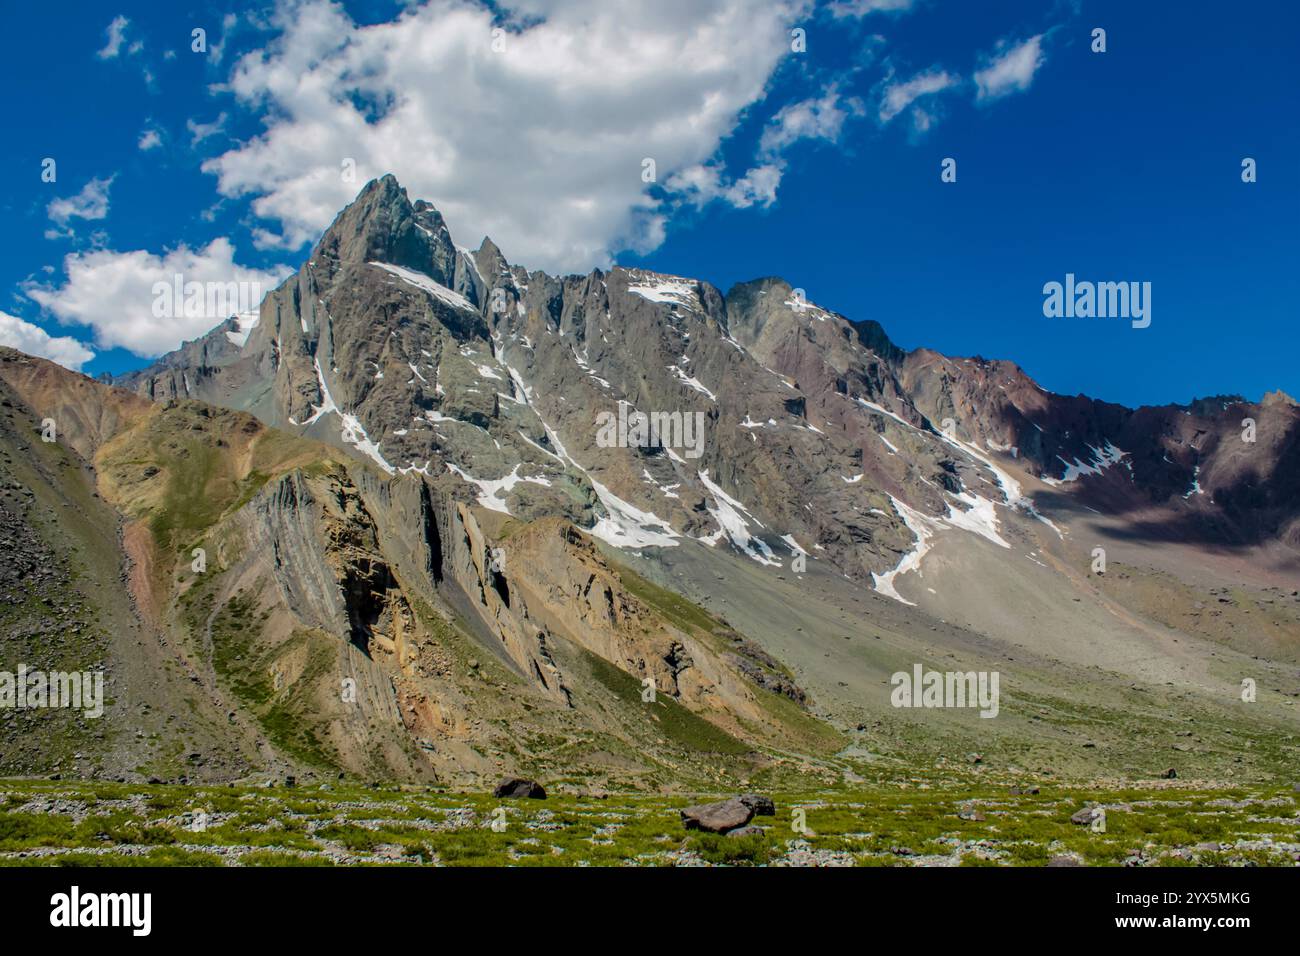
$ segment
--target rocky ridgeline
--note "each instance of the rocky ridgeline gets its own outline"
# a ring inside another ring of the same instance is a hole
[[[1077,478],[1114,509],[1167,505],[1180,509],[1178,522],[1212,539],[1238,544],[1275,536],[1297,544],[1299,506],[1288,490],[1300,484],[1300,408],[1280,394],[1258,406],[1235,400],[1137,410],[1044,392],[1012,363],[949,358],[924,349],[905,353],[874,321],[853,321],[813,304],[803,291],[776,277],[739,284],[724,295],[705,281],[621,268],[561,278],[511,265],[488,238],[474,251],[456,247],[440,214],[426,201],[411,202],[392,175],[371,182],[329,228],[297,274],[268,296],[245,345],[236,345],[226,324],[120,383],[152,398],[187,396],[252,411],[267,422],[335,444],[391,473],[419,472],[445,495],[525,519],[559,515],[619,547],[672,546],[689,538],[732,548],[767,566],[788,566],[803,553],[865,583],[897,566],[917,542],[895,500],[928,516],[979,525],[981,501],[1022,505],[1006,473],[1055,482]],[[700,416],[704,435],[692,447],[673,431],[642,447],[633,433],[621,448],[598,439],[597,415],[636,412]],[[1260,440],[1247,456],[1239,455],[1242,418],[1257,420]]]
[[[387,176],[369,184],[326,232],[297,273],[267,297],[246,337],[229,322],[109,388],[28,358],[0,364],[32,415],[54,414],[81,463],[93,461],[103,498],[123,517],[134,594],[156,618],[169,665],[217,715],[235,766],[284,772],[311,765],[479,787],[508,773],[547,773],[552,752],[585,761],[597,785],[698,774],[691,787],[704,790],[717,763],[745,778],[801,732],[838,751],[811,723],[805,677],[820,670],[819,700],[862,686],[862,655],[833,664],[827,647],[749,639],[668,590],[665,581],[713,580],[742,614],[746,589],[795,592],[808,563],[873,612],[894,592],[889,579],[942,528],[980,545],[979,561],[1018,579],[1044,541],[1070,543],[1034,506],[1031,493],[1074,496],[1116,515],[1151,506],[1186,540],[1243,544],[1274,537],[1295,543],[1300,473],[1300,409],[1282,395],[1255,406],[1228,399],[1182,408],[1130,410],[1044,392],[1011,364],[897,349],[879,325],[823,310],[784,280],[766,277],[723,292],[700,280],[621,268],[562,278],[512,265],[489,239],[473,251],[456,246],[439,212]],[[927,626],[939,642],[956,640],[950,621],[889,606],[890,648]],[[669,415],[653,441],[627,431],[628,413]],[[1257,420],[1258,441],[1242,455],[1241,417]],[[27,475],[8,489],[15,507],[35,485]],[[194,546],[208,553],[210,571],[189,571]],[[606,413],[619,423],[613,439],[597,422]],[[853,641],[847,613],[834,640]]]

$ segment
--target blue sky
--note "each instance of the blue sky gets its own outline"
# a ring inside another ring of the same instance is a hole
[[[89,373],[126,371],[203,328],[151,317],[149,284],[178,270],[201,280],[261,279],[267,286],[304,259],[310,241],[365,180],[388,171],[445,211],[458,244],[474,247],[487,232],[521,265],[577,271],[614,262],[703,278],[717,285],[780,274],[822,307],[881,322],[899,345],[1017,361],[1047,389],[1138,405],[1234,391],[1253,399],[1276,387],[1300,396],[1296,323],[1300,298],[1300,108],[1300,14],[1293,3],[1125,2],[837,0],[816,5],[730,0],[636,4],[527,0],[493,5],[451,0],[409,10],[399,3],[286,0],[263,4],[98,2],[9,6],[0,65],[9,135],[0,156],[0,340],[44,348]],[[1152,325],[1138,330],[1122,319],[1045,319],[1042,286],[1070,272],[1086,280],[1151,282]],[[957,183],[940,182],[943,158],[957,160]],[[1242,183],[1242,158],[1256,159],[1258,182]],[[790,27],[806,30],[806,51],[790,50]],[[1106,29],[1106,53],[1091,52],[1093,28]],[[44,158],[57,160],[57,181],[41,182]],[[193,28],[205,28],[207,50],[191,51]],[[640,179],[645,157],[656,159],[656,182]],[[354,183],[339,174],[343,159],[356,162]],[[493,27],[504,26],[501,50],[491,50]]]

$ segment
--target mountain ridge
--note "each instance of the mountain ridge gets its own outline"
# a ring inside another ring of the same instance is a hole
[[[906,352],[894,346],[880,325],[872,321],[852,323],[811,303],[793,302],[793,312],[811,323],[830,319],[847,338],[856,338],[863,355],[841,348],[831,363],[831,375],[827,375],[825,357],[838,346],[824,337],[812,348],[800,348],[800,342],[814,339],[790,325],[790,315],[774,314],[760,305],[769,290],[788,305],[793,291],[784,280],[769,278],[735,285],[725,296],[707,282],[618,267],[607,273],[597,269],[585,276],[552,277],[510,265],[487,237],[476,252],[456,248],[437,209],[422,200],[413,204],[392,175],[370,182],[323,236],[296,281],[292,280],[271,295],[281,295],[290,284],[297,284],[301,327],[310,327],[316,308],[304,290],[317,289],[346,266],[361,276],[377,262],[390,269],[413,269],[453,295],[436,303],[437,319],[453,336],[467,337],[494,352],[522,338],[526,351],[532,351],[533,336],[523,330],[540,315],[546,317],[543,323],[531,326],[546,335],[574,333],[574,343],[568,369],[550,368],[545,373],[570,377],[578,370],[619,394],[615,396],[594,394],[588,396],[593,406],[612,397],[636,407],[648,390],[657,406],[678,408],[685,412],[700,411],[664,387],[673,383],[657,382],[646,387],[629,376],[644,376],[644,370],[623,368],[621,375],[610,375],[603,365],[606,360],[618,371],[617,355],[597,359],[596,371],[588,363],[592,343],[584,312],[589,308],[609,310],[608,291],[612,285],[617,300],[630,294],[667,307],[671,313],[695,312],[710,327],[746,354],[747,346],[764,360],[759,364],[787,388],[798,379],[815,383],[821,394],[813,394],[814,402],[834,392],[847,396],[850,384],[840,373],[853,371],[855,397],[867,396],[867,409],[876,404],[905,423],[935,433],[935,423],[952,416],[957,429],[992,453],[1000,447],[1014,450],[1036,465],[1048,484],[1103,470],[1104,450],[1111,439],[1100,434],[1103,428],[1122,432],[1122,420],[1138,418],[1143,429],[1157,428],[1178,433],[1177,424],[1170,419],[1184,408],[1178,406],[1133,410],[1084,398],[1071,400],[1059,395],[1042,402],[1038,393],[1049,396],[1012,363],[966,359],[954,361],[924,348]],[[583,503],[549,502],[585,527],[598,525],[598,518],[591,508],[613,515],[623,502],[658,519],[638,529],[648,539],[665,527],[693,536],[717,534],[719,525],[709,529],[686,514],[675,519],[658,515],[648,498],[627,490],[637,486],[623,473],[617,482],[600,482],[608,493],[606,502],[599,502],[600,495],[591,484],[572,490],[586,499]],[[196,347],[193,343],[147,370],[124,377],[121,383],[150,395],[160,390],[173,395],[190,385],[167,380],[165,371],[170,364],[188,365],[201,374],[232,359],[230,343],[213,334]],[[285,385],[292,391],[280,399],[282,409],[270,410],[261,407],[259,398],[232,397],[234,402],[286,423],[311,420],[325,405],[324,372],[308,374],[301,366]],[[1143,476],[1143,484],[1171,497],[1176,488],[1184,491],[1199,479],[1199,454],[1191,454],[1185,446],[1190,435],[1173,434],[1161,458],[1162,467],[1144,459],[1152,457],[1143,450],[1143,469],[1163,474]],[[1002,373],[1025,395],[995,411],[996,418],[980,422],[975,396],[985,408],[992,404],[987,395],[971,396],[972,386],[988,391],[988,383],[970,382],[971,375],[951,375],[959,364]],[[412,409],[481,426],[494,418],[500,407],[483,403],[474,386],[463,382],[448,412],[433,401],[411,403]],[[1030,432],[1032,427],[1044,435],[1044,426],[1025,413],[1044,411],[1047,424],[1059,407],[1062,415],[1100,419],[1101,424],[1076,430],[1097,434],[1072,435],[1066,424],[1052,429],[1047,441]],[[849,574],[883,573],[885,555],[877,551],[867,555],[839,554]],[[698,375],[689,375],[660,348],[665,367],[681,382],[716,402],[715,390],[703,386]],[[769,410],[779,409],[781,420],[793,415],[796,428],[809,398],[806,394],[767,402]],[[389,468],[429,468],[433,460],[423,447],[396,453],[407,461]],[[404,434],[379,440],[390,447],[411,433],[409,428],[400,428],[393,408],[377,412],[373,418]],[[1264,524],[1293,541],[1295,513],[1271,515]],[[363,408],[358,428],[344,433],[358,439],[357,447],[372,447],[368,429],[375,427]],[[544,422],[535,422],[525,437],[553,456]],[[659,469],[645,469],[643,477],[657,486],[675,486],[677,477]],[[631,339],[662,338],[668,325],[661,321],[640,327]],[[418,379],[424,384],[430,367],[408,361],[417,355],[408,347],[405,356],[412,373],[409,385]],[[880,529],[880,536],[900,541],[904,538],[901,519],[895,515],[887,522],[891,527]],[[373,289],[348,300],[346,307],[361,312],[372,306]],[[519,370],[507,372],[505,363],[497,363],[494,374],[503,382],[507,374],[513,376],[507,402],[518,398],[513,377]],[[790,527],[787,532],[799,537],[801,531],[826,548],[821,529]],[[848,429],[842,412],[829,410],[824,404],[819,410],[824,419],[837,419],[842,431]],[[731,334],[732,325],[749,329],[753,336],[743,346]],[[356,403],[364,404],[373,387],[355,382]],[[372,347],[364,361],[373,366],[377,379],[385,374]],[[964,391],[965,408],[959,409],[950,396],[954,385]],[[755,384],[756,369],[749,370],[743,387],[753,392],[762,390]],[[685,482],[710,499],[707,487],[694,475]],[[834,533],[862,536],[844,522],[835,522]],[[1288,462],[1295,457],[1295,437],[1293,424],[1289,434]],[[777,421],[775,416],[752,418],[746,409],[744,421]],[[726,465],[719,461],[705,471],[716,476]],[[851,453],[846,465],[851,468],[864,452]],[[735,442],[723,442],[722,457],[727,458]],[[220,403],[232,402],[230,394],[209,396]],[[704,358],[716,366],[729,364],[710,354]],[[914,489],[913,504],[925,499],[925,492]],[[978,459],[964,456],[977,471],[984,467]],[[1226,427],[1221,415],[1215,426],[1221,436]],[[462,462],[451,462],[461,473],[470,474]],[[939,510],[940,504],[932,499],[926,511]],[[802,474],[798,483],[804,486],[813,476]],[[472,307],[478,309],[480,324],[469,314]],[[601,332],[603,342],[598,349],[610,343],[606,332]],[[1246,405],[1246,412],[1271,407]],[[870,503],[879,511],[884,503],[882,499]],[[494,465],[492,470],[504,475],[507,469]],[[475,478],[481,481],[497,481],[496,477]],[[735,487],[728,492],[744,502],[744,495],[735,496]],[[716,511],[724,507],[713,497]],[[860,444],[870,436],[858,434]],[[913,399],[920,399],[925,408],[918,407]],[[575,316],[582,320],[583,328],[576,325]],[[331,319],[328,329],[332,336],[334,329]],[[880,420],[869,426],[880,429]],[[445,388],[439,380],[434,389]],[[326,344],[332,356],[332,341]],[[401,280],[401,273],[389,273]],[[564,387],[562,378],[555,387]]]
[[[250,414],[264,426],[336,449],[326,472],[277,484],[223,531],[245,541],[356,539],[346,558],[301,563],[294,580],[338,579],[355,603],[316,622],[387,672],[401,673],[417,647],[449,663],[426,639],[433,604],[477,648],[547,701],[538,715],[571,713],[576,699],[651,678],[689,711],[762,748],[754,701],[785,710],[769,728],[807,720],[857,741],[845,751],[870,756],[994,749],[1023,765],[1113,772],[1148,761],[1164,724],[1134,725],[1146,688],[1181,687],[1175,719],[1215,720],[1225,728],[1290,727],[1285,673],[1300,641],[1296,602],[1300,410],[1282,398],[1258,405],[1205,401],[1200,408],[1130,408],[1045,392],[1014,364],[896,348],[878,322],[852,322],[807,300],[775,276],[738,284],[725,294],[705,281],[626,268],[558,278],[510,264],[488,238],[475,251],[457,247],[438,212],[387,178],[369,183],[238,337],[229,322],[117,383],[156,405],[194,400]],[[898,669],[944,661],[1005,672],[1003,718],[969,725],[961,714],[895,712],[881,688]],[[447,741],[480,699],[473,687],[422,684],[447,664],[417,675],[393,712],[413,717],[418,739]],[[660,618],[681,599],[713,616],[703,634],[631,639],[642,617],[618,593],[649,594]],[[646,416],[668,430],[610,443],[597,427],[599,414]],[[1081,685],[1115,730],[1102,752],[1079,757],[1080,737],[1098,733],[1074,697]],[[1246,725],[1233,710],[1241,675],[1270,682],[1260,717]],[[462,736],[437,773],[482,774],[495,765]],[[1207,773],[1232,770],[1225,737],[1194,758]],[[700,422],[698,457],[673,426]],[[386,773],[410,774],[412,765],[394,756]],[[1203,612],[1227,587],[1232,606]],[[209,612],[220,616],[235,596],[220,594]],[[262,580],[295,594],[270,567]]]

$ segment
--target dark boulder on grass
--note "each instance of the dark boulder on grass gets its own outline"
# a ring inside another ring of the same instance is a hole
[[[680,811],[684,827],[689,830],[696,829],[713,833],[724,833],[747,825],[755,812],[739,799],[732,798],[714,803],[688,807]]]
[[[493,792],[494,797],[501,798],[517,798],[546,799],[546,793],[543,787],[535,781],[522,778],[506,778],[497,785]]]
[[[742,794],[737,799],[751,809],[756,816],[775,816],[775,803],[770,797],[754,794]]]

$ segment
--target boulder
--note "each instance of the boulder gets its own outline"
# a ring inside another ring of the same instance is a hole
[[[494,797],[501,798],[517,798],[546,799],[546,793],[543,787],[534,781],[522,778],[505,778],[497,785],[493,792]]]
[[[751,825],[747,825],[728,831],[726,837],[743,837],[760,836],[767,831],[762,827]]]
[[[682,809],[680,813],[685,828],[689,830],[694,829],[715,833],[724,833],[747,825],[755,812],[739,799],[732,798],[714,803],[693,806]]]
[[[1094,807],[1085,807],[1072,815],[1070,819],[1073,824],[1083,826],[1091,825],[1101,814],[1101,809]]]
[[[751,809],[755,816],[775,816],[775,803],[770,797],[754,794],[742,794],[737,799]]]

